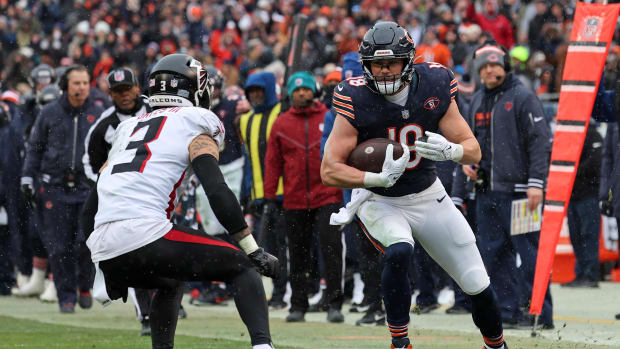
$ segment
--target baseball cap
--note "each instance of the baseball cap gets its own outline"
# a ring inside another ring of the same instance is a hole
[[[122,86],[133,86],[138,85],[137,81],[133,72],[131,69],[122,67],[124,68],[118,68],[113,70],[108,74],[107,79],[110,90],[114,90]]]

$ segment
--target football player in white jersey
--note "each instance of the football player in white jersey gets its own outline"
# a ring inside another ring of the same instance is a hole
[[[269,329],[267,303],[261,279],[255,268],[264,275],[273,277],[278,267],[278,259],[258,247],[245,221],[238,201],[226,184],[218,166],[219,149],[224,139],[224,128],[217,116],[208,110],[210,102],[210,89],[206,72],[198,61],[185,54],[172,54],[161,59],[153,68],[149,77],[149,102],[154,111],[122,122],[117,128],[107,162],[101,170],[97,183],[85,206],[83,220],[84,232],[90,235],[87,241],[97,272],[94,289],[95,299],[105,302],[127,296],[127,287],[152,288],[157,289],[153,300],[150,319],[153,348],[172,348],[184,281],[221,280],[233,286],[235,302],[241,317],[248,329],[253,349],[268,349],[272,347]],[[220,222],[239,244],[240,248],[191,228],[172,224],[169,220],[184,179],[189,177],[193,169],[202,184],[216,216]]]

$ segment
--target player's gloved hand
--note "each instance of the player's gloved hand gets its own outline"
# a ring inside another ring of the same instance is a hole
[[[279,266],[279,260],[274,256],[266,252],[258,246],[253,236],[250,234],[237,241],[241,247],[245,252],[261,274],[272,278],[276,277]]]
[[[463,156],[463,148],[460,144],[456,144],[449,141],[442,135],[427,131],[425,133],[426,137],[418,138],[415,143],[415,149],[416,153],[425,158],[435,161],[442,161],[451,160],[457,162],[461,160]]]
[[[410,152],[408,146],[404,144],[401,144],[404,150],[403,155],[395,161],[393,158],[393,145],[389,144],[386,149],[385,159],[382,168],[382,172],[379,173],[365,172],[364,181],[364,187],[385,187],[387,188],[393,186],[403,173],[410,158]]]
[[[22,177],[20,183],[21,183],[21,187],[20,187],[22,195],[24,199],[27,203],[29,203],[33,202],[35,194],[35,191],[33,185],[33,179],[30,177]]]
[[[256,267],[259,273],[266,276],[271,278],[275,278],[279,269],[279,262],[278,258],[266,252],[261,248],[247,255]]]

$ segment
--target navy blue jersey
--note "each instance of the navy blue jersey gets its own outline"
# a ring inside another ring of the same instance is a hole
[[[241,157],[242,156],[241,149],[241,144],[233,123],[236,115],[235,111],[238,101],[245,97],[234,94],[229,94],[231,95],[221,97],[221,102],[212,110],[220,119],[224,125],[225,131],[225,139],[224,148],[219,156],[219,165],[225,165]]]
[[[365,86],[365,81],[362,77],[348,79],[340,83],[334,91],[332,108],[354,126],[358,132],[358,144],[366,140],[374,138],[388,138],[412,147],[418,137],[423,136],[426,131],[437,132],[440,119],[445,115],[451,102],[455,97],[457,89],[457,81],[451,71],[438,63],[423,63],[414,65],[417,78],[413,79],[415,85],[410,88],[407,103],[403,106],[389,102],[383,95],[375,93]],[[380,195],[395,197],[419,192],[430,186],[436,180],[436,174],[434,161],[423,158],[417,155],[415,151],[411,151],[410,158],[406,171],[391,188],[368,188],[373,192]]]

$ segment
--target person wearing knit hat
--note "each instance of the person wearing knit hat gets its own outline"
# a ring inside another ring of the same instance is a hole
[[[341,67],[338,67],[325,76],[323,83],[323,93],[320,94],[321,101],[325,104],[328,109],[331,108],[332,101],[334,88],[343,80],[342,75],[343,75]]]
[[[503,48],[493,41],[489,41],[477,49],[474,54],[474,66],[475,72],[479,74],[487,88],[492,89],[502,84],[505,79],[507,74],[511,69],[508,54]],[[487,78],[484,77],[486,74]]]
[[[328,84],[337,85],[342,79],[342,70],[340,69],[335,69],[335,70],[326,75],[325,79],[324,80],[324,85],[330,85]]]
[[[302,87],[310,89],[314,95],[316,92],[316,81],[314,77],[308,72],[302,71],[298,71],[292,75],[288,80],[286,88],[289,96],[293,96],[293,92],[297,89]]]

